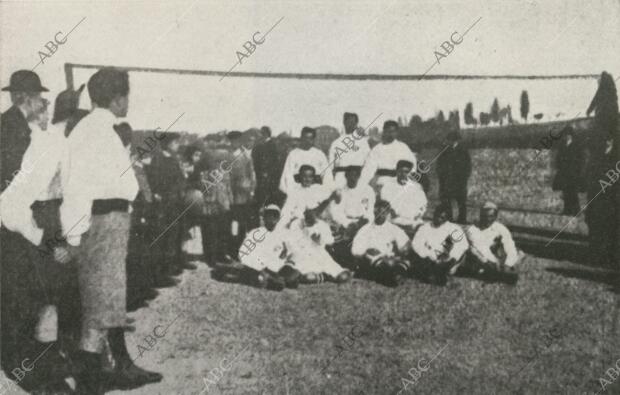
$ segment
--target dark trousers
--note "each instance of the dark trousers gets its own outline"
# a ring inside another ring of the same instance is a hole
[[[593,263],[607,265],[614,263],[614,258],[617,238],[616,219],[618,207],[616,207],[615,203],[610,191],[606,191],[608,196],[602,193],[594,199],[594,193],[588,200],[592,200],[586,211],[586,221],[589,231],[588,230],[590,252],[590,256]]]
[[[456,191],[449,193],[443,193],[440,197],[442,204],[446,204],[452,207],[452,201],[456,202],[458,209],[458,214],[456,222],[461,223],[467,223],[467,187],[465,186],[464,188],[460,188]],[[451,212],[452,215],[452,209]]]
[[[228,212],[204,216],[201,225],[201,229],[203,244],[203,250],[205,255],[205,259],[208,264],[212,265],[223,260],[226,255],[230,253],[230,213]]]
[[[580,207],[578,193],[577,189],[568,189],[562,191],[562,196],[564,203],[563,214],[568,215],[575,215],[580,212]]]
[[[154,238],[148,244],[153,243],[152,248],[157,262],[158,272],[162,274],[173,272],[173,266],[181,266],[181,243],[183,223],[182,218],[180,218],[181,208],[178,201],[173,200],[169,201],[164,201],[155,207],[157,214],[155,226],[156,230]]]
[[[440,285],[445,285],[447,282],[447,277],[450,270],[455,263],[453,260],[444,262],[435,262],[427,258],[419,258],[416,254],[412,254],[412,272],[416,277],[425,282]]]
[[[237,235],[232,234],[232,229],[230,230],[231,234],[228,254],[232,256],[236,256],[247,232],[256,227],[258,224],[256,213],[251,203],[231,205],[231,221],[237,223]]]

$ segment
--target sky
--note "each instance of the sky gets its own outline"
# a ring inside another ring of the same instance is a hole
[[[620,77],[620,1],[602,0],[585,4],[580,0],[460,1],[256,1],[128,1],[124,2],[10,1],[0,2],[0,80],[5,87],[13,70],[34,68],[50,91],[50,100],[65,87],[64,63],[96,64],[228,71],[238,60],[236,53],[256,32],[265,33],[279,21],[252,54],[233,70],[261,72],[422,74],[437,60],[434,51],[455,32],[462,34],[477,21],[458,46],[430,70],[429,74],[503,75],[598,74],[604,69]],[[134,128],[167,126],[180,116],[173,129],[209,133],[224,129],[241,129],[268,124],[276,131],[289,130],[295,135],[303,125],[340,125],[343,111],[358,111],[362,125],[380,115],[379,121],[417,113],[427,118],[440,109],[446,112],[472,99],[475,111],[486,111],[496,95],[502,104],[512,104],[514,114],[521,89],[535,90],[531,98],[546,115],[571,114],[585,108],[596,88],[596,80],[469,82],[442,81],[402,82],[347,82],[297,80],[278,80],[180,76],[168,74],[130,73],[132,90],[129,118]],[[41,64],[38,52],[59,32],[66,34],[73,28],[65,43]],[[77,82],[85,82],[93,70],[75,72]],[[1,93],[0,111],[10,106],[8,93]]]

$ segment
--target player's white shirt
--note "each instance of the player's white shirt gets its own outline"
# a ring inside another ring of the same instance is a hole
[[[366,218],[370,222],[374,222],[374,207],[376,196],[373,189],[367,185],[358,183],[355,188],[349,188],[346,184],[344,188],[338,189],[342,200],[337,204],[334,200],[330,204],[329,209],[332,219],[337,223],[345,227],[352,223],[357,221],[362,218]]]
[[[290,189],[285,203],[282,209],[282,215],[279,223],[286,227],[293,218],[303,218],[305,209],[313,209],[330,197],[331,193],[331,189],[325,185],[317,184],[313,184],[308,187],[304,187],[300,184],[296,183],[294,187]]]
[[[421,257],[436,260],[438,253],[446,251],[446,240],[451,238],[453,246],[449,253],[449,258],[459,260],[467,250],[469,246],[465,233],[460,226],[454,223],[447,221],[438,227],[434,227],[432,223],[428,222],[423,224],[417,231],[412,241],[412,247],[415,253]]]
[[[471,246],[471,251],[475,254],[491,261],[496,261],[496,258],[491,251],[491,247],[497,237],[501,237],[506,257],[505,264],[512,267],[518,262],[518,252],[510,231],[504,225],[496,221],[487,228],[483,230],[474,225],[470,226],[467,231],[467,237]]]
[[[315,273],[325,273],[331,276],[336,277],[345,270],[337,263],[333,259],[325,249],[325,246],[333,243],[334,241],[329,225],[323,221],[319,220],[312,226],[306,226],[304,219],[295,219],[291,225],[289,231],[285,233],[285,244],[290,254],[290,259],[293,263],[294,267],[302,274]],[[318,242],[313,240],[313,236],[318,236]]]
[[[284,240],[282,235],[277,228],[270,232],[263,226],[248,232],[239,252],[239,257],[242,264],[258,271],[266,269],[277,272],[284,266],[286,257],[280,257],[284,249]],[[245,246],[255,244],[254,250],[248,250]]]
[[[400,184],[395,177],[386,180],[380,191],[380,195],[381,199],[388,201],[394,211],[396,216],[392,218],[391,222],[399,225],[414,226],[423,223],[423,216],[426,211],[428,201],[425,193],[421,185],[417,182],[408,179],[404,184]]]
[[[288,155],[284,167],[279,186],[280,190],[288,195],[296,184],[294,176],[299,172],[299,168],[303,165],[309,165],[314,167],[316,175],[321,176],[323,185],[331,189],[333,184],[333,179],[331,169],[324,153],[315,147],[311,147],[308,151],[298,148],[293,149]]]
[[[365,256],[367,249],[375,249],[379,251],[379,256],[369,257],[372,260],[382,257],[390,257],[394,256],[394,245],[395,243],[399,251],[404,251],[407,247],[409,240],[408,236],[402,229],[386,220],[383,224],[379,225],[373,222],[365,225],[359,230],[353,240],[351,253],[355,256],[360,257]]]
[[[341,168],[349,166],[364,166],[370,152],[370,146],[368,142],[368,137],[364,135],[358,129],[350,134],[341,134],[330,146],[328,158],[330,166],[330,170],[334,170],[337,168]],[[344,171],[338,171],[334,176],[335,188],[343,188],[346,184],[346,180]]]
[[[375,175],[376,171],[380,169],[394,170],[395,172],[398,161],[403,160],[410,161],[413,165],[413,170],[417,170],[417,162],[415,154],[409,148],[406,144],[398,140],[395,140],[388,144],[381,143],[375,146],[370,152],[367,160],[364,166],[360,180],[361,183],[368,184]],[[377,185],[383,185],[386,179],[390,179],[394,177],[380,176],[377,180]]]

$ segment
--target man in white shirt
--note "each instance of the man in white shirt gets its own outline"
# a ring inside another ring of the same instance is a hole
[[[316,130],[309,127],[304,127],[301,132],[300,147],[294,149],[288,154],[280,181],[280,190],[288,195],[295,186],[295,176],[298,172],[300,167],[305,164],[314,167],[320,183],[329,189],[333,189],[333,180],[331,168],[324,153],[314,146],[316,135]]]
[[[396,175],[396,166],[399,160],[405,160],[412,163],[415,171],[417,168],[417,163],[416,156],[405,143],[397,140],[398,132],[398,123],[392,120],[384,122],[382,138],[382,143],[378,144],[370,151],[362,172],[360,183],[369,184],[378,192],[385,182]]]
[[[127,171],[131,166],[128,152],[113,128],[117,118],[125,117],[128,110],[129,78],[127,73],[113,68],[103,68],[92,75],[87,84],[93,107],[92,112],[80,121],[68,139],[69,151],[67,176],[60,216],[63,231],[68,244],[66,249],[58,248],[54,251],[57,259],[67,261],[67,254],[77,257],[79,282],[82,307],[82,333],[76,360],[82,370],[76,375],[77,393],[104,394],[104,373],[102,369],[102,357],[107,339],[116,363],[112,382],[119,385],[130,386],[160,381],[161,375],[143,370],[134,365],[126,346],[124,332],[127,326],[126,303],[126,260],[130,223],[129,209],[138,192],[138,184],[133,171]]]
[[[469,246],[463,231],[460,226],[449,221],[452,208],[444,204],[440,204],[435,210],[432,222],[423,224],[416,233],[411,243],[414,252],[413,263],[414,272],[424,281],[438,285],[445,285],[447,281],[447,276],[453,266],[461,264],[465,258]]]
[[[291,221],[297,218],[303,218],[305,210],[309,208],[316,208],[319,215],[327,205],[333,192],[324,185],[316,183],[316,172],[314,167],[308,164],[304,164],[300,166],[296,179],[300,181],[290,188],[288,196],[282,210],[282,226],[288,227]]]
[[[409,263],[406,259],[409,239],[403,230],[387,220],[391,208],[389,202],[382,200],[377,200],[374,206],[374,221],[363,226],[353,240],[351,251],[352,255],[358,259],[358,271],[361,275],[375,280],[387,286],[398,286],[409,269]]]
[[[301,281],[305,283],[319,283],[327,280],[339,283],[348,282],[352,276],[352,272],[338,265],[326,250],[326,246],[331,245],[334,241],[330,228],[325,222],[317,219],[316,208],[305,210],[304,217],[295,219],[290,225],[289,230],[283,230],[285,237],[285,244],[289,253],[288,259],[301,274]]]
[[[409,175],[413,168],[413,163],[405,160],[401,160],[397,163],[396,172],[396,179],[390,179],[386,180],[380,192],[380,197],[390,203],[392,210],[392,214],[391,222],[399,226],[407,233],[410,238],[414,235],[417,229],[423,222],[423,217],[427,208],[427,200],[426,195],[421,185],[416,181],[411,179]]]
[[[374,206],[376,198],[375,194],[371,187],[367,185],[358,183],[361,171],[361,167],[357,166],[348,166],[345,171],[346,185],[335,192],[329,206],[329,212],[331,219],[331,224],[336,241],[332,248],[332,253],[338,262],[344,265],[350,264],[351,259],[350,246],[353,239],[360,228],[366,224],[374,221]]]
[[[470,226],[466,233],[470,246],[470,256],[466,264],[467,268],[475,274],[481,275],[484,279],[503,281],[514,285],[518,280],[518,274],[516,267],[521,258],[510,232],[505,226],[498,221],[498,208],[496,204],[491,202],[487,202],[481,207],[479,224]]]
[[[213,277],[221,281],[246,283],[260,287],[279,291],[286,287],[291,288],[297,288],[300,274],[295,268],[288,263],[286,259],[288,252],[284,242],[284,236],[281,228],[277,227],[280,217],[280,208],[272,203],[263,209],[263,219],[264,225],[248,232],[240,248],[238,255],[241,263],[240,267],[234,263],[218,266],[213,273]]]
[[[343,116],[343,122],[345,133],[332,142],[329,151],[328,159],[334,176],[334,184],[336,188],[342,188],[346,184],[345,175],[346,168],[350,166],[363,166],[370,152],[370,147],[368,141],[368,137],[364,134],[364,130],[358,126],[359,119],[357,114],[353,113],[345,112]]]

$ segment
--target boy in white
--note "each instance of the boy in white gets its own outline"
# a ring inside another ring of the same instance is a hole
[[[479,226],[473,225],[466,232],[467,237],[471,246],[470,251],[470,256],[467,262],[467,266],[478,274],[483,275],[513,284],[518,281],[518,274],[516,270],[516,266],[520,260],[520,256],[510,232],[504,225],[497,221],[498,215],[498,209],[497,205],[491,202],[487,202],[481,207]]]
[[[415,235],[412,242],[412,247],[416,256],[414,258],[415,262],[414,266],[419,276],[425,281],[439,285],[445,285],[447,282],[447,276],[451,268],[464,260],[469,245],[463,231],[460,226],[449,221],[451,209],[446,205],[441,204],[435,210],[432,222],[423,224],[418,230]]]
[[[409,239],[404,231],[397,226],[386,220],[390,212],[390,206],[388,202],[379,199],[374,205],[374,222],[367,224],[361,228],[353,240],[351,252],[359,261],[359,269],[362,274],[388,286],[394,286],[400,284],[403,277],[409,269],[409,264],[404,258],[408,250]]]
[[[327,251],[325,247],[335,242],[328,224],[316,218],[315,209],[307,209],[304,214],[304,218],[297,218],[292,222],[288,231],[285,231],[286,237],[285,245],[290,253],[289,260],[293,262],[294,268],[298,270],[302,275],[302,281],[310,283],[316,283],[324,281],[326,275],[327,279],[338,283],[342,283],[348,281],[352,277],[352,273],[335,262]]]
[[[249,231],[239,250],[239,258],[242,266],[231,263],[219,266],[214,271],[213,277],[221,281],[249,283],[262,288],[280,290],[287,287],[296,289],[300,273],[287,263],[287,250],[284,244],[282,228],[277,226],[280,219],[280,210],[278,206],[272,204],[264,208],[263,213],[264,226]]]
[[[395,177],[396,173],[396,166],[399,160],[405,160],[413,163],[413,168],[417,170],[417,161],[415,155],[404,142],[397,140],[398,130],[398,124],[394,121],[390,120],[385,122],[383,127],[382,142],[373,148],[368,156],[362,172],[360,182],[364,184],[369,184],[374,187],[377,192],[387,180]],[[376,181],[371,183],[372,179]]]
[[[295,176],[298,172],[301,166],[305,164],[312,166],[321,182],[325,186],[331,191],[333,188],[333,180],[331,168],[324,153],[314,146],[316,135],[316,130],[308,127],[304,127],[301,132],[300,147],[292,150],[287,156],[280,181],[279,189],[287,195],[296,187]]]
[[[413,237],[417,229],[423,222],[423,216],[427,208],[427,200],[426,195],[421,185],[417,182],[412,180],[409,175],[413,168],[413,163],[405,160],[398,161],[396,169],[396,179],[390,179],[386,180],[380,192],[380,197],[390,203],[393,213],[391,222],[401,227],[407,233],[409,237]]]
[[[305,210],[309,208],[319,207],[319,212],[323,211],[329,202],[332,191],[323,185],[315,183],[316,179],[316,172],[315,168],[304,163],[299,169],[298,178],[300,182],[290,189],[286,201],[282,210],[282,226],[288,227],[292,220],[298,218],[303,218]]]
[[[353,166],[358,166],[361,168],[364,164],[370,152],[370,147],[368,143],[368,137],[364,134],[364,130],[358,127],[358,114],[345,112],[343,116],[343,122],[345,133],[337,138],[330,146],[328,157],[330,168],[334,175],[334,184],[336,188],[341,188],[346,185],[345,172],[348,167]]]

